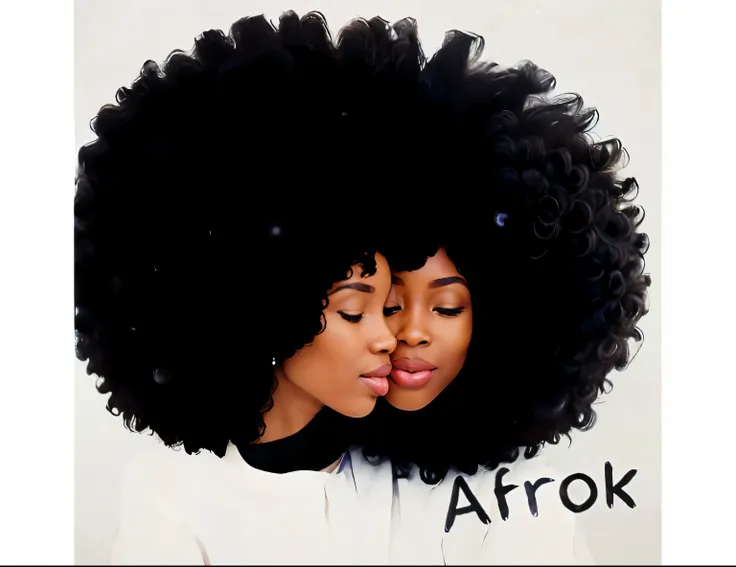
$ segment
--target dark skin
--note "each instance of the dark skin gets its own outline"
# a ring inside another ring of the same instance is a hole
[[[472,334],[472,311],[471,294],[466,282],[444,250],[440,249],[436,255],[428,259],[422,268],[409,272],[396,272],[392,274],[392,288],[384,311],[391,331],[395,334],[398,344],[391,357],[395,367],[401,359],[421,359],[436,368],[426,384],[418,388],[403,387],[392,379],[386,399],[392,406],[405,411],[415,411],[423,408],[436,398],[457,376],[465,361]]]
[[[316,335],[312,342],[276,367],[277,388],[273,396],[274,408],[264,415],[266,430],[259,442],[267,442],[286,437],[302,429],[325,405],[339,413],[351,417],[366,417],[374,408],[378,396],[360,376],[390,362],[390,355],[396,346],[396,339],[387,326],[383,313],[383,308],[391,286],[389,266],[385,258],[377,253],[377,271],[373,276],[361,277],[361,266],[354,266],[348,279],[335,283],[328,293],[329,304],[324,311],[326,326],[324,332]]]

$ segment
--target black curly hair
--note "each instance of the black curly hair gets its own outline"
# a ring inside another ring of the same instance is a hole
[[[460,376],[425,410],[403,414],[380,404],[358,436],[371,460],[391,456],[402,475],[416,462],[426,482],[438,482],[452,466],[467,472],[516,459],[522,446],[527,458],[575,428],[590,428],[596,415],[590,405],[608,382],[609,371],[627,365],[629,339],[642,339],[635,324],[646,311],[645,236],[637,232],[642,211],[626,201],[637,184],[614,175],[626,155],[619,141],[594,142],[588,134],[597,116],[576,96],[549,98],[555,79],[528,61],[510,69],[479,61],[483,38],[450,31],[442,48],[428,60],[422,52],[415,21],[409,17],[391,26],[380,18],[353,20],[332,40],[322,15],[286,12],[275,27],[260,16],[238,20],[227,34],[214,29],[201,34],[190,54],[175,50],[161,67],[148,61],[131,87],[118,90],[117,104],[103,107],[93,123],[97,139],[80,150],[75,203],[75,287],[77,352],[108,398],[108,406],[131,430],[155,432],[167,445],[223,454],[229,440],[253,441],[263,433],[263,414],[270,406],[274,384],[272,360],[285,360],[319,333],[326,290],[355,263],[371,274],[376,250],[384,251],[394,270],[417,269],[442,246],[471,284],[475,325],[468,360]],[[432,219],[417,237],[405,215]]]
[[[414,36],[377,18],[350,22],[333,41],[322,14],[285,12],[275,27],[262,16],[242,18],[228,32],[209,30],[198,36],[191,52],[173,51],[161,66],[148,60],[132,85],[118,89],[116,103],[103,106],[91,124],[97,139],[79,150],[75,203],[75,288],[77,356],[97,378],[97,391],[109,395],[107,408],[131,430],[155,434],[168,446],[182,446],[189,453],[208,450],[222,457],[229,441],[255,442],[264,432],[263,414],[273,405],[274,364],[291,356],[324,329],[323,311],[331,284],[344,279],[351,266],[360,265],[367,276],[375,272],[377,243],[388,235],[376,206],[384,202],[384,173],[404,157],[391,150],[383,124],[396,122],[414,111],[420,55]]]
[[[399,477],[408,477],[415,463],[424,482],[436,484],[453,468],[472,475],[482,466],[490,470],[523,454],[532,459],[545,443],[556,444],[573,429],[586,430],[595,424],[594,400],[610,386],[609,372],[626,368],[632,355],[629,347],[644,338],[636,323],[647,313],[646,298],[650,277],[644,273],[644,257],[649,237],[638,230],[644,210],[631,203],[639,188],[633,178],[620,179],[617,174],[628,162],[628,155],[618,139],[595,141],[590,133],[599,115],[576,94],[552,96],[555,78],[529,61],[507,68],[479,60],[484,39],[462,32],[448,32],[444,45],[420,74],[420,82],[433,85],[433,101],[452,120],[432,163],[444,162],[434,180],[440,190],[412,195],[401,204],[409,218],[425,219],[421,238],[411,237],[416,223],[406,223],[404,235],[397,226],[392,247],[384,250],[393,272],[417,270],[442,247],[469,283],[473,306],[473,334],[466,362],[458,377],[429,406],[414,412],[401,412],[380,399],[375,411],[364,421],[363,453],[374,464],[390,456]]]

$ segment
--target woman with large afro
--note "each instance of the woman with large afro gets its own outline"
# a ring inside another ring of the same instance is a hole
[[[432,102],[452,121],[443,141],[423,166],[435,179],[424,189],[393,202],[393,239],[386,253],[394,283],[384,312],[398,343],[391,356],[393,366],[389,391],[363,425],[363,454],[378,470],[393,469],[392,559],[397,562],[464,564],[531,564],[582,561],[588,552],[575,530],[574,514],[585,508],[570,501],[558,475],[539,454],[545,444],[556,444],[574,430],[588,431],[595,423],[594,403],[610,384],[611,372],[625,370],[643,336],[637,324],[646,313],[650,278],[643,270],[649,240],[639,229],[644,211],[632,202],[639,190],[635,178],[619,176],[630,159],[619,139],[596,140],[591,133],[599,115],[576,94],[553,94],[557,82],[552,74],[527,61],[508,67],[480,60],[484,39],[465,32],[449,32],[438,55],[444,66],[420,63],[423,84],[432,85]]]

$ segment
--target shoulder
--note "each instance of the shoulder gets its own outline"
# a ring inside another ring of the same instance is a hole
[[[213,455],[207,452],[196,454],[188,454],[184,450],[168,448],[162,445],[154,448],[149,448],[138,453],[126,463],[124,474],[125,479],[130,482],[144,481],[149,484],[159,484],[174,480],[171,475],[175,473],[177,478],[184,474],[188,475],[202,470],[211,464]]]
[[[217,476],[223,474],[223,468],[218,457],[208,452],[196,454],[188,454],[184,451],[160,446],[142,451],[128,461],[123,472],[121,489],[123,500],[129,502],[161,502],[178,498],[184,493],[191,493],[195,487],[203,487],[217,482]]]
[[[200,564],[204,562],[200,546],[195,535],[196,530],[191,517],[192,503],[196,497],[198,477],[202,477],[211,466],[211,460],[203,454],[193,455],[161,446],[137,454],[125,466],[120,494],[120,515],[117,533],[112,551],[113,564]]]

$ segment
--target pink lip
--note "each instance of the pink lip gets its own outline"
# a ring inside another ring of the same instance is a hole
[[[437,367],[431,363],[420,358],[410,358],[404,357],[392,361],[393,368],[412,373],[423,371],[428,371],[435,370]]]
[[[387,377],[391,372],[392,368],[392,364],[385,364],[367,373],[362,374],[360,377],[363,382],[378,396],[384,396],[388,393],[389,385]]]
[[[385,378],[389,375],[392,369],[392,364],[385,364],[369,372],[362,374],[361,377],[373,378],[374,377],[381,377]]]
[[[384,396],[388,393],[389,387],[388,379],[385,377],[370,377],[360,376],[361,380],[378,396]]]
[[[401,387],[409,389],[418,389],[424,387],[430,380],[435,370],[436,369],[427,370],[423,370],[415,372],[410,372],[396,368],[394,368],[391,373],[391,377],[394,383]]]

